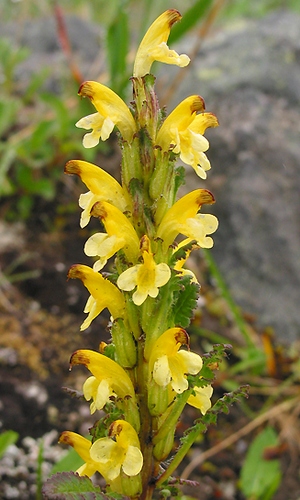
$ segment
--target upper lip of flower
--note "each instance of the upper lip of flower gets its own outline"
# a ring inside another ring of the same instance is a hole
[[[104,308],[108,308],[114,318],[123,317],[124,313],[125,302],[121,292],[118,289],[118,288],[100,274],[89,267],[85,265],[76,264],[70,267],[68,274],[68,278],[79,278],[91,294],[88,300],[84,312],[89,312],[89,315],[81,326],[81,330],[87,329],[91,322]]]
[[[140,77],[145,75],[150,72],[151,66],[155,60],[169,64],[174,64],[183,67],[189,63],[190,59],[186,54],[179,55],[173,50],[169,49],[166,43],[168,39],[172,25],[181,19],[182,17],[178,11],[174,9],[169,9],[160,15],[151,25],[143,38],[137,51],[134,65],[133,76]]]
[[[116,93],[106,86],[94,81],[86,81],[79,88],[78,94],[83,97],[87,97],[91,100],[97,111],[102,122],[97,123],[97,114],[89,115],[89,120],[82,119],[77,122],[76,126],[86,128],[94,128],[93,125],[100,130],[93,132],[99,138],[102,132],[102,128],[103,124],[106,124],[105,120],[109,120],[111,124],[117,126],[124,140],[130,142],[133,136],[136,131],[136,127],[134,119],[129,109],[125,103]],[[109,136],[113,126],[109,128],[104,140]]]
[[[191,222],[195,221],[195,226],[201,222],[196,219],[198,211],[203,204],[211,204],[215,202],[215,198],[210,191],[203,189],[197,189],[180,198],[167,212],[163,218],[157,230],[157,237],[162,239],[165,252],[179,233],[183,234],[193,239],[198,239],[192,233]],[[204,227],[205,225],[205,218],[209,217],[210,222],[211,220],[212,229],[207,228],[207,234],[210,234],[217,229],[218,220],[215,216],[208,214],[202,214]],[[198,246],[204,246],[202,241],[202,245]]]
[[[109,384],[119,397],[125,398],[129,396],[135,399],[135,392],[131,380],[125,371],[118,363],[104,355],[95,351],[84,349],[82,350],[78,350],[73,353],[70,360],[70,366],[81,364],[87,367],[93,375],[95,377],[100,381],[104,379],[109,382]]]
[[[98,464],[92,459],[90,455],[91,441],[84,437],[74,432],[70,431],[64,431],[60,436],[58,442],[67,444],[72,446],[85,463],[76,471],[80,475],[86,475],[90,477],[97,471],[100,472],[99,468],[100,464]]]
[[[81,217],[80,226],[85,227],[88,223],[90,219],[90,213],[93,206],[97,201],[105,201],[111,203],[123,212],[128,208],[128,202],[122,187],[115,178],[96,165],[82,160],[70,160],[65,166],[64,172],[67,174],[73,174],[78,175],[90,191],[79,196],[79,205],[83,210]]]

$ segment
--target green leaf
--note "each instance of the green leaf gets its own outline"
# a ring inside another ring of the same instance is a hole
[[[194,425],[185,432],[183,437],[180,440],[180,446],[177,452],[168,466],[157,481],[157,486],[159,487],[164,484],[167,479],[171,476],[188,452],[190,448],[201,433],[205,433],[209,425],[216,424],[218,414],[222,412],[227,414],[229,412],[229,408],[235,401],[239,401],[243,397],[248,397],[249,386],[241,386],[239,389],[231,393],[226,394],[216,402],[213,406],[207,413],[196,420]]]
[[[77,474],[70,472],[62,472],[54,475],[47,480],[42,489],[43,497],[48,500],[105,500],[109,498],[101,492],[100,488],[93,485],[92,481],[86,476],[81,477]]]
[[[28,145],[30,146],[30,151],[34,151],[44,146],[48,139],[53,133],[56,126],[53,121],[47,120],[43,120],[38,124],[30,138],[30,139],[27,144]]]
[[[0,436],[0,459],[4,454],[5,452],[10,445],[15,443],[18,439],[19,435],[17,432],[10,430],[9,431],[3,432]]]
[[[62,97],[49,93],[43,93],[41,96],[42,100],[44,100],[50,108],[56,112],[55,128],[58,128],[58,136],[61,141],[66,135],[69,130],[70,121],[69,114],[70,114],[62,98]],[[53,123],[52,121],[48,123]],[[50,129],[50,124],[49,127]]]
[[[0,136],[4,135],[15,123],[17,119],[18,112],[20,108],[20,103],[16,98],[12,99],[10,98],[3,98],[0,102]]]
[[[180,288],[179,292],[174,292],[174,303],[173,308],[174,320],[174,324],[186,328],[189,326],[193,312],[196,307],[199,290],[199,285],[195,283],[190,283],[191,279],[190,276],[184,276],[179,280]]]
[[[17,171],[17,176],[18,185],[23,188],[24,193],[27,194],[39,195],[48,200],[52,200],[55,194],[54,181],[55,180],[43,178],[34,178],[32,169],[24,165],[20,164]]]
[[[268,426],[257,436],[251,444],[241,471],[240,487],[244,495],[252,500],[271,500],[281,482],[281,476],[280,463],[278,459],[271,459],[267,460],[264,456],[265,451],[268,447],[272,447],[278,445],[278,438],[277,434],[273,428]]]
[[[198,0],[190,9],[186,11],[181,21],[174,25],[171,31],[168,41],[168,45],[170,46],[184,35],[193,28],[202,17],[203,17],[210,6],[213,3],[212,0]]]
[[[111,86],[113,90],[122,96],[122,91],[124,88],[125,82],[128,83],[128,80],[126,72],[127,64],[127,55],[129,51],[129,38],[128,15],[126,11],[121,6],[115,18],[109,27],[107,33],[107,44],[108,60],[110,68],[110,72]]]
[[[1,155],[0,164],[0,195],[8,195],[14,192],[14,187],[12,183],[7,174],[13,163],[16,157],[16,153],[15,149],[11,146],[6,147],[4,143],[0,143],[0,151]]]

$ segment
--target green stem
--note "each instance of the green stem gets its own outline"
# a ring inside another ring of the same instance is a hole
[[[145,362],[144,357],[144,349],[143,342],[139,342],[138,347],[138,361],[136,373],[137,385],[137,394],[139,398],[139,403],[141,426],[139,436],[141,446],[141,450],[143,454],[143,467],[141,472],[142,484],[142,493],[140,499],[145,500],[151,499],[154,487],[154,480],[151,484],[151,478],[153,477],[154,469],[152,433],[152,419],[148,409],[147,377],[148,373],[148,363]]]
[[[174,428],[192,391],[192,390],[187,390],[182,394],[177,396],[176,401],[170,406],[166,412],[165,419],[163,423],[157,432],[153,439],[153,443],[156,444],[160,440],[164,438],[170,431],[170,429]]]
[[[182,444],[178,450],[172,461],[164,472],[159,478],[156,484],[157,488],[161,487],[164,482],[170,477],[180,464],[185,457],[191,447],[199,435],[199,426],[195,426],[195,427],[191,429],[189,433],[185,437]]]

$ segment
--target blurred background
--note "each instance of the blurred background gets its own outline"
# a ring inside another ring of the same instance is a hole
[[[171,47],[190,56],[191,64],[185,69],[155,64],[152,71],[157,77],[156,89],[161,103],[169,112],[187,95],[199,94],[204,98],[207,110],[217,114],[221,127],[206,132],[211,145],[207,154],[213,165],[206,181],[196,178],[193,170],[187,167],[187,190],[207,186],[214,194],[218,203],[212,208],[220,221],[213,251],[193,256],[190,262],[202,286],[202,294],[189,332],[199,352],[207,352],[214,343],[231,343],[231,356],[222,364],[214,387],[219,396],[248,382],[251,386],[249,400],[232,409],[230,416],[220,417],[221,428],[212,429],[179,472],[187,478],[201,481],[202,489],[188,490],[189,497],[203,499],[284,499],[295,500],[300,497],[299,460],[299,376],[300,198],[300,5],[298,0],[138,0],[67,0],[58,2],[47,0],[2,0],[0,8],[0,428],[0,494],[1,498],[41,499],[41,484],[65,452],[56,446],[57,434],[66,428],[84,433],[92,424],[87,405],[70,398],[60,387],[66,385],[80,390],[85,371],[68,372],[68,359],[74,350],[82,347],[97,349],[100,340],[108,340],[107,316],[99,317],[85,334],[79,334],[87,293],[81,284],[66,282],[67,269],[74,263],[92,264],[83,253],[84,241],[98,227],[94,220],[84,231],[79,229],[78,195],[86,190],[79,180],[63,174],[64,164],[71,159],[86,159],[119,176],[120,155],[116,134],[93,150],[83,149],[82,142],[83,131],[74,126],[81,117],[93,112],[91,104],[77,96],[79,85],[86,80],[96,80],[109,86],[129,104],[131,97],[130,77],[136,49],[147,28],[160,13],[169,8],[177,8],[183,16],[182,21],[173,27],[169,41]],[[190,408],[180,432],[197,416]],[[60,470],[76,468],[69,455]],[[273,451],[266,458],[265,449]]]

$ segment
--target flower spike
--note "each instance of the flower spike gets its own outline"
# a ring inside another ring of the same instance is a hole
[[[79,90],[78,94],[83,97],[88,97],[96,108],[97,112],[83,118],[76,123],[76,126],[87,130],[92,129],[92,132],[84,136],[83,143],[84,147],[89,148],[96,146],[99,142],[100,137],[103,142],[109,137],[115,125],[117,126],[124,140],[130,142],[136,130],[136,126],[133,117],[124,101],[114,92],[107,87],[97,82],[87,81],[82,84]]]
[[[83,146],[90,148],[109,138],[113,130],[117,129],[122,158],[119,182],[99,167],[83,160],[68,161],[64,173],[78,175],[89,191],[80,196],[79,204],[82,209],[80,224],[84,228],[93,216],[100,220],[99,232],[90,232],[84,247],[85,254],[93,259],[94,268],[79,264],[71,267],[67,277],[80,279],[90,293],[84,309],[86,316],[80,330],[85,330],[102,310],[107,308],[111,316],[108,328],[111,337],[108,344],[100,343],[99,352],[88,349],[78,349],[71,355],[70,366],[83,365],[89,372],[82,386],[83,395],[93,415],[97,411],[98,420],[90,429],[91,441],[71,431],[64,431],[59,441],[73,446],[85,463],[76,471],[81,475],[91,476],[98,471],[103,477],[98,495],[114,498],[149,499],[164,495],[165,485],[171,485],[175,470],[186,455],[198,435],[197,422],[186,435],[183,445],[176,450],[175,434],[180,417],[187,404],[195,407],[204,415],[211,407],[213,368],[217,367],[224,349],[220,346],[209,353],[203,369],[202,356],[190,350],[190,340],[186,329],[196,308],[199,287],[196,277],[185,265],[192,249],[213,247],[212,235],[216,230],[219,222],[213,214],[200,213],[201,205],[215,203],[214,195],[206,189],[196,189],[180,198],[179,189],[184,183],[185,169],[175,167],[178,159],[192,167],[200,178],[205,179],[210,166],[206,153],[210,144],[204,136],[206,129],[219,125],[216,116],[206,111],[203,97],[191,95],[178,104],[166,118],[155,91],[155,77],[151,72],[153,62],[157,61],[184,67],[189,63],[189,57],[168,48],[168,40],[171,28],[182,17],[176,9],[169,9],[159,16],[148,29],[137,51],[132,79],[132,99],[130,107],[113,91],[101,83],[86,81],[80,86],[79,95],[88,98],[94,106],[94,113],[79,120],[75,126],[85,128]],[[113,256],[111,274],[99,272]],[[74,492],[78,491],[83,483],[89,492],[88,479],[80,480],[77,488],[74,479]],[[55,478],[55,484],[65,484],[65,478]],[[174,458],[165,462],[172,451]]]
[[[108,308],[114,319],[124,316],[124,310],[125,304],[124,299],[120,291],[109,281],[100,274],[96,272],[88,266],[78,264],[71,267],[68,273],[68,278],[79,278],[91,294],[86,304],[84,311],[85,313],[89,313],[88,316],[82,324],[80,328],[81,331],[89,327],[92,321],[101,313],[103,309]]]
[[[137,289],[134,293],[132,298],[134,303],[139,306],[145,301],[148,295],[154,298],[159,294],[159,287],[164,286],[169,280],[171,276],[171,272],[169,266],[165,263],[156,264],[153,257],[150,246],[150,240],[145,234],[141,240],[141,248],[143,260],[143,264],[138,264],[124,271],[119,277],[117,281],[117,284],[120,289],[126,291],[130,291],[137,287]]]
[[[141,77],[149,73],[153,62],[157,61],[182,67],[188,66],[190,60],[186,54],[178,55],[174,50],[170,50],[166,43],[170,33],[171,28],[175,22],[179,21],[182,17],[178,11],[174,9],[169,9],[158,17],[149,28],[141,42],[136,55],[133,73],[133,77]]]
[[[122,211],[125,211],[127,207],[127,202],[122,188],[115,178],[99,167],[86,161],[78,160],[71,160],[66,165],[64,170],[66,174],[75,174],[79,176],[89,190],[88,192],[80,195],[79,200],[79,205],[83,210],[80,221],[80,227],[85,227],[88,223],[90,219],[90,213],[93,206],[97,201],[106,201],[112,204]]]

